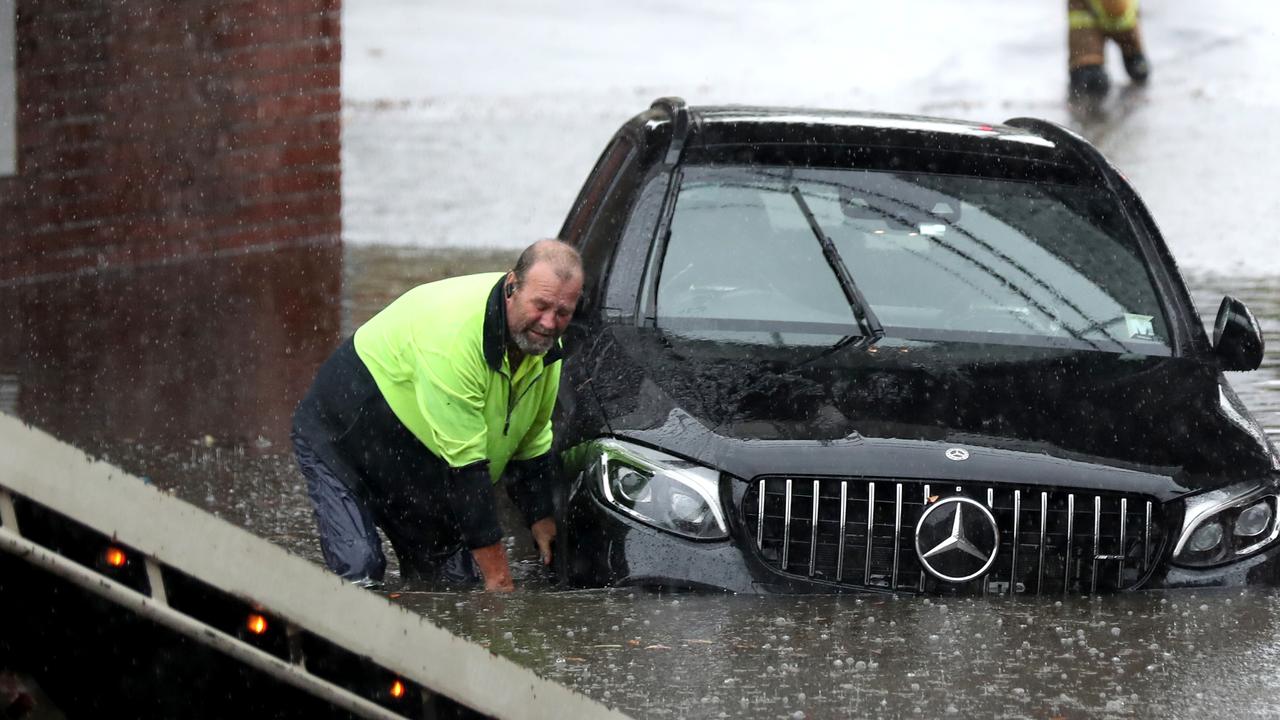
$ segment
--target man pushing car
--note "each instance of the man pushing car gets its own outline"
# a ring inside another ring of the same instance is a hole
[[[554,474],[551,419],[561,371],[559,339],[567,327],[582,289],[583,275],[579,254],[568,244],[549,238],[525,248],[511,272],[471,275],[425,284],[410,290],[361,326],[321,367],[312,386],[294,414],[292,441],[317,519],[323,556],[330,570],[365,587],[382,583],[386,561],[376,529],[380,528],[394,548],[404,578],[470,579],[477,565],[486,590],[508,591],[514,589],[491,485],[501,480],[529,527],[544,564],[549,564],[556,527],[552,512],[551,485]]]

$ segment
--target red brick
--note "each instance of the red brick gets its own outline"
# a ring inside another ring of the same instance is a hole
[[[210,37],[209,47],[219,51],[224,51],[302,41],[311,41],[327,37],[336,24],[331,16],[318,14],[284,17],[236,17],[215,30]]]
[[[340,65],[332,64],[270,72],[266,74],[237,76],[228,80],[228,88],[235,97],[266,97],[302,94],[323,90],[338,90],[340,86]]]
[[[237,213],[237,217],[247,222],[260,223],[278,221],[284,219],[300,220],[322,217],[337,210],[341,206],[332,192],[317,192],[286,196],[276,196],[265,198],[244,198],[242,207]]]
[[[102,263],[127,265],[186,254],[315,240],[340,242],[340,5],[332,0],[19,0],[17,15],[19,110],[19,177],[0,179],[0,230],[8,240],[0,249],[0,285],[20,274],[92,271]]]
[[[56,122],[47,122],[24,129],[21,139],[22,147],[18,152],[26,157],[43,149],[58,147],[71,148],[101,142],[104,123],[101,117],[84,116],[80,118]]]
[[[292,117],[341,112],[341,97],[338,88],[303,95],[266,98],[260,98],[255,102],[240,106],[252,113],[252,117],[259,119],[270,117]]]
[[[220,5],[229,12],[250,12],[259,14],[266,17],[277,16],[287,17],[310,14],[338,14],[340,10],[340,0],[278,0],[269,4],[260,2],[256,0],[227,0]]]
[[[282,143],[254,148],[242,149],[226,153],[219,159],[222,166],[232,173],[243,174],[259,174],[279,169],[300,167],[309,168],[336,166],[340,163],[340,146],[335,142],[330,143],[305,145],[295,143]]]
[[[313,141],[318,138],[340,138],[341,120],[339,113],[330,113],[301,117],[285,123],[275,119],[257,123],[246,123],[233,126],[225,138],[229,146],[233,150],[256,148],[283,143],[295,143]]]
[[[341,44],[328,38],[295,42],[271,47],[254,46],[226,54],[222,60],[228,69],[242,71],[248,70],[273,71],[308,65],[332,64],[341,62]]]

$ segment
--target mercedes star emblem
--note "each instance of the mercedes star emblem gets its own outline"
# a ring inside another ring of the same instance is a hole
[[[970,455],[964,448],[951,448],[945,451],[945,456],[949,459],[955,461],[963,461],[968,459]]]
[[[915,545],[917,554],[924,569],[938,579],[955,583],[965,582],[983,575],[991,568],[999,550],[999,531],[994,517],[988,508],[973,499],[960,496],[953,496],[935,502],[924,511],[916,527]]]

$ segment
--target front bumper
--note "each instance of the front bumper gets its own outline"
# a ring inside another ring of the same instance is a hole
[[[568,497],[561,522],[561,576],[569,585],[589,587],[616,586],[637,586],[718,591],[748,594],[841,593],[888,593],[886,589],[839,585],[828,582],[801,579],[781,573],[761,562],[737,533],[721,541],[693,541],[653,528],[611,509],[593,493],[580,486]],[[1221,588],[1280,585],[1280,544],[1270,549],[1235,563],[1207,569],[1185,568],[1169,565],[1166,557],[1137,590],[1192,588]]]
[[[885,593],[881,590],[844,587],[829,583],[796,579],[775,572],[742,548],[740,538],[715,541],[688,540],[638,522],[608,507],[591,492],[580,488],[569,497],[561,522],[560,546],[567,549],[562,554],[561,576],[569,585],[586,587],[627,586],[718,591],[748,594],[848,593]]]
[[[1280,586],[1280,544],[1267,550],[1237,562],[1212,568],[1198,569],[1167,566],[1141,589],[1210,588],[1231,588],[1249,586]]]

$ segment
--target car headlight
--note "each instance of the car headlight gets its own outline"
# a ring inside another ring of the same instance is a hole
[[[641,446],[613,439],[603,439],[592,444],[598,455],[595,467],[598,488],[605,501],[614,508],[644,523],[685,537],[702,540],[720,540],[728,537],[724,516],[718,497],[718,474],[715,470]]]
[[[1271,486],[1260,487],[1254,483],[1242,483],[1188,498],[1183,526],[1174,550],[1173,561],[1182,566],[1205,567],[1237,560],[1257,552],[1272,544],[1280,535],[1280,524],[1277,520],[1277,512],[1280,507],[1280,493]]]

